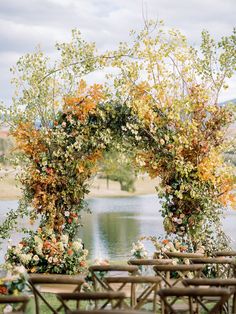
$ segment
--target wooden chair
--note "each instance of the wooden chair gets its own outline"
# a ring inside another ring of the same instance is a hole
[[[129,309],[140,310],[146,303],[151,302],[152,304],[153,311],[156,312],[157,298],[157,292],[160,288],[161,278],[156,276],[129,276],[127,277],[105,277],[104,280],[111,291],[122,291],[126,293],[126,300],[129,302],[124,303],[124,306]]]
[[[129,261],[128,259],[128,264],[138,266],[150,266],[161,265],[172,264],[172,259],[130,259]]]
[[[35,304],[36,314],[40,314],[39,300],[43,301],[51,312],[55,314],[58,314],[62,307],[54,308],[46,299],[43,295],[43,293],[49,293],[56,294],[60,292],[76,292],[80,291],[82,284],[86,281],[80,276],[73,275],[73,276],[68,275],[46,274],[30,274],[28,281],[34,294],[35,298]]]
[[[180,304],[179,301],[185,302],[186,298],[188,302],[184,304],[188,307],[186,309],[186,313],[193,314],[200,313],[200,309],[204,309],[204,313],[215,314],[219,314],[222,310],[225,302],[227,302],[231,295],[231,293],[228,289],[214,288],[210,289],[192,288],[172,288],[170,289],[161,289],[158,293],[160,296],[164,306],[163,313],[168,314],[175,314],[180,313],[177,307]],[[202,298],[206,296],[209,297],[217,297],[213,307],[209,309],[202,301]]]
[[[87,310],[81,310],[69,311],[66,313],[71,314],[146,314],[149,312],[130,310],[118,310],[114,309],[116,310],[91,310],[85,311]]]
[[[93,310],[101,310],[110,305],[111,309],[122,308],[123,304],[123,301],[125,297],[125,294],[121,292],[117,292],[111,291],[109,292],[87,292],[65,293],[58,293],[57,296],[65,310],[65,313],[68,313],[72,311],[68,305],[68,301],[76,301],[77,303],[77,310],[81,309],[80,308],[81,301],[85,301],[90,302],[90,306],[91,305],[91,301],[94,301],[94,306]]]
[[[177,284],[181,284],[182,280],[191,277],[200,277],[202,274],[202,270],[204,269],[204,265],[199,264],[191,265],[178,264],[176,265],[158,265],[153,267],[154,270],[158,276],[162,278],[164,286],[165,287],[173,287],[177,285]]]
[[[26,309],[29,299],[29,297],[25,296],[16,296],[8,295],[10,296],[4,295],[5,296],[0,296],[0,305],[15,304],[20,306],[15,310],[13,312],[7,313],[10,314],[22,314],[26,313]]]
[[[214,255],[217,257],[236,257],[236,251],[218,251],[214,252]]]
[[[89,269],[91,276],[94,291],[105,290],[109,291],[110,289],[104,281],[103,279],[107,274],[115,276],[125,274],[134,275],[138,274],[139,267],[132,265],[93,265],[89,267]]]
[[[128,259],[128,264],[138,266],[139,270],[139,272],[143,275],[154,275],[153,266],[157,265],[161,265],[172,264],[174,260],[170,259],[130,259],[129,261]]]
[[[211,287],[230,288],[233,293],[232,309],[232,313],[236,313],[236,278],[227,279],[211,278],[213,279],[197,278],[195,279],[187,279],[183,280],[183,284],[186,286],[201,287],[211,288]]]
[[[194,253],[177,252],[165,252],[165,255],[169,258],[177,258],[182,259],[199,258],[204,258],[204,254]]]
[[[210,270],[211,268],[212,273],[211,277],[224,278],[229,278],[234,277],[236,272],[235,269],[235,264],[232,258],[226,258],[222,257],[214,258],[209,257],[205,258],[199,258],[195,259],[195,258],[190,259],[191,263],[196,264],[194,263],[205,265],[205,269],[204,271],[206,274],[207,266]]]

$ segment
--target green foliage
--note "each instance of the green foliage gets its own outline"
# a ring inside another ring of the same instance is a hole
[[[135,190],[134,184],[135,182],[135,170],[132,165],[132,161],[130,157],[129,157],[127,153],[116,151],[112,150],[114,151],[109,151],[105,153],[102,161],[100,167],[102,174],[107,180],[111,180],[119,182],[121,187],[121,190],[130,192],[134,192]]]

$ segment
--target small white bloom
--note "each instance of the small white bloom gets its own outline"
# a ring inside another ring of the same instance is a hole
[[[69,211],[65,211],[64,215],[66,216],[64,217],[69,217],[70,213]]]
[[[48,259],[48,262],[51,263],[53,262],[53,257],[50,256]]]
[[[31,261],[32,255],[33,254],[20,254],[19,256],[20,260],[24,266],[24,263],[26,265]]]
[[[82,249],[83,247],[82,242],[80,241],[74,241],[72,245],[72,248],[76,251],[78,251]]]
[[[39,261],[39,256],[38,255],[34,255],[33,258],[34,261]]]

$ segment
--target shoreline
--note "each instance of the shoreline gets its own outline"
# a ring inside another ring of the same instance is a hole
[[[136,180],[135,185],[135,192],[128,192],[120,190],[120,185],[118,182],[110,181],[109,180],[109,184],[108,188],[106,179],[95,178],[91,183],[90,193],[84,197],[86,199],[99,198],[121,198],[138,196],[156,194],[155,186],[159,185],[159,179],[151,179],[147,177],[141,177]],[[13,176],[5,178],[0,181],[0,201],[11,201],[20,199],[21,195],[21,188],[16,186],[16,182]]]

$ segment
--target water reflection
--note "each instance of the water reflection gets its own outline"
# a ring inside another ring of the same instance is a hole
[[[94,259],[98,258],[119,259],[127,258],[131,249],[133,242],[137,241],[141,235],[153,235],[153,230],[157,230],[159,234],[163,234],[162,219],[159,212],[160,206],[158,199],[155,195],[150,195],[146,196],[141,196],[125,198],[108,198],[92,199],[88,201],[93,214],[82,214],[82,222],[84,226],[80,231],[80,235],[84,242],[86,248],[88,248],[90,253],[90,258]],[[89,229],[91,233],[87,233]]]
[[[132,242],[136,239],[139,232],[139,222],[134,219],[135,215],[134,213],[130,213],[122,212],[117,213],[104,213],[99,215],[99,224],[102,240],[109,254],[109,255],[116,256],[118,259],[123,256],[126,255],[132,245]]]

